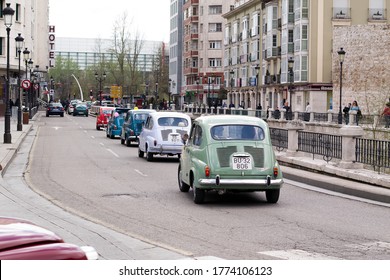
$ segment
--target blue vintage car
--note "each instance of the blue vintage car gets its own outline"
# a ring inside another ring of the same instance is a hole
[[[115,108],[111,113],[110,117],[107,124],[106,132],[106,136],[112,139],[113,139],[117,136],[120,136],[122,131],[122,126],[124,122],[124,114],[130,110],[129,108]]]
[[[251,192],[256,191],[265,192],[267,201],[275,204],[279,198],[281,188],[283,184],[283,176],[273,150],[268,125],[260,118],[244,116],[232,116],[222,115],[220,116],[202,116],[194,120],[188,139],[184,145],[178,169],[178,182],[180,191],[187,192],[192,188],[194,202],[198,204],[204,202],[206,192],[211,191],[217,191],[220,195],[229,192]]]
[[[138,138],[142,130],[142,127],[147,118],[149,114],[157,111],[150,109],[139,109],[137,110],[129,110],[126,114],[123,125],[122,124],[121,140],[121,144],[125,144],[130,147],[132,142],[136,142],[138,146]]]

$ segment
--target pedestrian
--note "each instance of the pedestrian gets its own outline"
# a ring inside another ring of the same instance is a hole
[[[283,109],[285,109],[286,115],[286,120],[292,120],[292,114],[291,109],[288,103],[289,102],[285,102],[283,106]]]
[[[307,106],[306,107],[305,112],[310,113],[311,111],[311,107],[309,102],[307,102]]]
[[[261,104],[258,104],[257,108],[255,109],[259,110],[262,110],[262,108]]]
[[[11,117],[12,117],[12,113],[14,105],[14,103],[12,99],[9,100],[9,105]]]
[[[309,102],[307,102],[307,105],[305,111],[304,117],[304,121],[310,121],[310,117],[311,107]]]
[[[352,105],[351,103],[347,103],[349,104],[343,108],[344,116],[346,124],[348,125],[349,121],[349,112]]]
[[[356,115],[355,117],[356,125],[359,125],[359,120],[361,117],[361,111],[356,100],[354,101],[353,101],[352,105],[349,111],[349,113],[353,112],[357,112],[355,113]]]
[[[390,101],[386,103],[386,106],[383,111],[381,115],[382,116],[384,116],[385,120],[385,128],[390,128]]]

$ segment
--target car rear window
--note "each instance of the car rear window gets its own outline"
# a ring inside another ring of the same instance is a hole
[[[134,116],[134,120],[140,120],[145,121],[147,119],[148,115],[149,114],[145,114],[139,113],[141,114],[135,114]]]
[[[158,125],[161,126],[175,126],[184,127],[188,127],[189,124],[187,119],[179,117],[160,117],[158,120]]]
[[[213,139],[218,140],[245,140],[258,141],[263,140],[265,136],[264,131],[261,127],[257,126],[247,125],[219,125],[211,128],[211,135]]]

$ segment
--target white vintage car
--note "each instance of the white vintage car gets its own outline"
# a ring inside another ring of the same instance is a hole
[[[142,158],[146,154],[147,161],[152,161],[155,154],[156,155],[177,156],[180,158],[182,152],[183,142],[182,137],[186,134],[188,135],[191,125],[191,119],[187,114],[176,112],[153,112],[155,113],[150,113],[145,123],[139,138],[138,156]]]

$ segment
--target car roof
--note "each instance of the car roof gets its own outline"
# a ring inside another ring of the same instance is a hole
[[[195,119],[196,122],[203,123],[203,124],[211,126],[223,124],[232,124],[249,125],[253,125],[265,127],[268,126],[266,122],[260,118],[250,116],[234,115],[208,115],[206,116],[201,116]]]
[[[157,111],[153,109],[133,109],[128,112],[135,113],[152,113]]]
[[[163,111],[165,112],[158,111],[160,112],[156,112],[150,113],[150,116],[157,117],[183,117],[189,119],[190,119],[190,116],[184,113],[178,112],[169,112]]]

